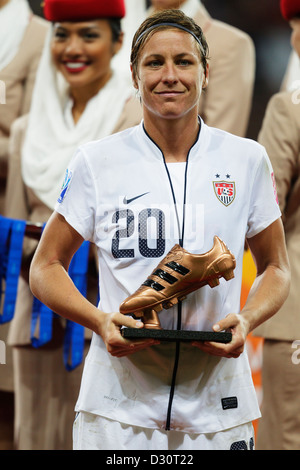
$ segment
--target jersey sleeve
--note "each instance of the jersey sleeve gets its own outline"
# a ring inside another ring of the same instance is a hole
[[[66,171],[60,194],[55,207],[55,210],[62,215],[65,219],[85,240],[92,241],[94,236],[95,217],[96,195],[94,180],[84,153],[82,149],[79,149],[74,156],[69,165]]]
[[[279,207],[275,181],[273,169],[269,158],[264,148],[262,146],[262,154],[255,172],[250,199],[250,207],[248,221],[247,238],[251,238],[266,228],[281,216],[281,212]]]

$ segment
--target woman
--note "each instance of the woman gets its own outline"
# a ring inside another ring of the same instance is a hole
[[[9,137],[10,133],[10,128],[15,119],[29,112],[29,110],[36,73],[48,28],[47,22],[33,14],[28,4],[27,0],[0,0],[0,82],[5,85],[3,89],[4,97],[0,95],[0,105],[3,109],[0,115],[0,177],[1,181],[0,188],[0,213],[3,214],[4,208],[4,198],[7,174]]]
[[[10,128],[15,119],[22,115],[26,114],[29,110],[36,72],[42,51],[44,42],[48,27],[47,22],[33,14],[26,0],[0,0],[0,121],[0,214],[4,214],[4,202],[8,168]],[[7,417],[2,420],[0,434],[0,449],[12,448],[12,419],[8,417],[13,416],[13,388],[12,359],[11,348],[6,347],[6,367],[0,368],[0,399],[1,415]],[[8,324],[2,324],[0,328],[0,340],[6,341],[8,329]]]
[[[267,149],[274,171],[279,203],[282,212],[288,252],[291,266],[291,286],[289,296],[277,315],[256,330],[255,334],[264,338],[263,347],[262,382],[263,389],[262,418],[259,424],[257,438],[257,448],[265,450],[294,450],[299,449],[300,441],[299,437],[300,415],[299,399],[300,371],[297,358],[299,349],[298,342],[300,335],[299,308],[299,287],[300,277],[299,264],[300,202],[300,134],[299,88],[298,90],[276,93],[271,99],[268,105],[259,138],[260,143]],[[300,58],[300,0],[281,0],[281,9],[283,18],[290,23],[292,29],[291,38],[291,43],[295,52]],[[272,428],[272,432],[267,431]]]
[[[253,447],[253,432],[251,421],[260,416],[244,344],[249,331],[274,313],[285,299],[289,283],[289,273],[279,209],[275,199],[269,162],[264,149],[257,144],[208,127],[198,115],[198,101],[208,79],[208,47],[200,26],[177,9],[154,14],[143,23],[134,37],[131,58],[133,82],[141,97],[144,121],[135,128],[80,148],[68,168],[71,177],[67,191],[49,221],[31,266],[31,287],[35,295],[61,315],[79,322],[93,330],[93,340],[85,365],[81,389],[76,408],[79,414],[74,424],[74,445],[76,449],[223,449]],[[154,339],[127,340],[120,334],[121,327],[142,328],[144,322],[119,313],[119,305],[141,285],[166,254],[178,270],[182,254],[175,256],[169,251],[175,243],[193,253],[208,253],[215,235],[224,240],[236,258],[235,278],[212,289],[207,285],[192,293],[181,303],[159,313],[161,328],[193,330],[231,330],[233,340],[228,344],[194,342],[190,344],[161,342]],[[98,248],[100,279],[100,303],[97,309],[78,293],[66,274],[67,265],[84,239],[94,240]],[[239,305],[245,235],[258,265],[258,275],[243,311],[239,314]],[[124,177],[125,172],[130,173],[130,179]]]
[[[210,58],[210,85],[200,99],[200,114],[208,125],[219,128],[242,137],[246,136],[251,109],[255,78],[255,50],[253,42],[249,35],[237,28],[211,17],[206,8],[209,10],[209,2],[203,2],[199,0],[151,0],[148,14],[161,10],[176,8],[180,9],[188,16],[194,19],[197,24],[201,27],[209,44]]]
[[[81,143],[98,139],[139,123],[141,117],[140,104],[131,98],[132,91],[111,69],[111,61],[122,45],[122,34],[119,21],[124,15],[124,5],[122,0],[115,0],[107,6],[106,2],[97,0],[89,2],[77,1],[76,5],[71,1],[59,2],[45,0],[45,17],[53,24],[46,42],[37,77],[30,115],[14,124],[6,203],[6,216],[13,218],[19,218],[41,223],[46,221],[53,210],[63,182],[65,169],[75,150]],[[15,315],[10,328],[9,341],[14,347],[16,418],[15,440],[18,449],[68,449],[71,445],[71,431],[73,419],[74,401],[78,391],[81,372],[79,368],[71,372],[65,371],[62,359],[64,330],[59,320],[54,319],[52,341],[37,350],[31,346],[31,327],[32,297],[28,284],[28,267],[36,246],[35,240],[25,239],[24,246],[22,276],[20,280]],[[38,400],[38,396],[43,396],[43,403]],[[82,5],[86,16],[82,16]],[[36,374],[39,369],[45,373]]]

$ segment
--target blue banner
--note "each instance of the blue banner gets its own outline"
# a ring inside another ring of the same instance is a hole
[[[1,285],[0,298],[1,307],[0,318],[0,324],[6,323],[12,320],[14,313],[17,294],[18,283],[21,266],[22,256],[23,242],[26,225],[25,221],[10,219],[0,216],[0,281]]]

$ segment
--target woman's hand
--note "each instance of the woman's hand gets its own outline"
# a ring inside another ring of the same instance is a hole
[[[232,333],[232,339],[230,343],[204,342],[193,342],[192,345],[197,347],[207,353],[212,355],[230,358],[238,358],[243,351],[248,333],[249,333],[249,324],[241,314],[230,314],[213,326],[213,331],[217,332],[226,331]]]
[[[99,332],[104,342],[108,352],[113,356],[117,357],[121,357],[129,355],[146,348],[155,344],[159,344],[159,341],[153,339],[133,340],[124,339],[121,333],[121,327],[123,326],[131,328],[143,328],[144,324],[140,320],[136,320],[130,317],[117,312],[111,313],[102,313],[102,320]]]

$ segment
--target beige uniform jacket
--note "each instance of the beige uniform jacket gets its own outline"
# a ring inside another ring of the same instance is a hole
[[[20,219],[35,222],[43,222],[47,221],[52,212],[34,193],[30,188],[25,185],[22,179],[21,168],[21,152],[28,120],[28,116],[23,116],[16,121],[12,127],[11,143],[10,150],[10,160],[6,199],[5,215],[10,218]],[[10,345],[22,345],[30,343],[30,329],[32,305],[32,296],[27,283],[21,276],[19,281],[17,301],[13,320],[10,323],[10,327],[8,341]],[[140,104],[135,98],[127,102],[113,133],[115,133],[136,125],[141,121],[142,113]],[[23,250],[25,256],[30,258],[36,246],[36,242],[25,237]]]
[[[16,118],[25,114],[29,111],[36,73],[43,47],[45,38],[49,25],[46,21],[36,16],[32,15],[28,26],[18,52],[10,64],[0,71],[0,80],[4,82],[5,86],[5,103],[0,105],[0,187],[1,185],[0,196],[3,200],[3,193],[7,172],[8,151],[10,130],[12,124]],[[2,212],[3,202],[1,199],[0,212]]]
[[[300,100],[300,96],[299,92],[281,92],[273,96],[268,105],[260,134],[258,138],[261,144],[265,146],[273,166],[276,182],[278,198],[282,214],[284,224],[288,254],[291,268],[291,289],[287,300],[278,313],[255,330],[255,334],[269,339],[289,341],[300,339],[300,306],[299,302],[300,284]]]
[[[49,27],[49,23],[35,15],[32,15],[19,48],[18,52],[10,64],[0,71],[0,80],[5,84],[5,103],[0,104],[0,214],[4,214],[4,208],[5,190],[7,178],[9,151],[10,130],[13,123],[17,118],[24,115],[29,112],[36,73],[42,52],[45,39]],[[13,390],[13,385],[11,361],[11,350],[6,346],[6,365],[0,369],[0,390]],[[6,343],[7,335],[9,324],[0,325],[0,339]]]
[[[252,101],[255,78],[255,50],[253,42],[249,35],[236,28],[212,18],[201,4],[199,10],[194,19],[203,31],[209,46],[209,84],[203,95],[200,108],[200,114],[207,125],[219,128],[239,136],[246,136],[248,125],[252,105]]]

